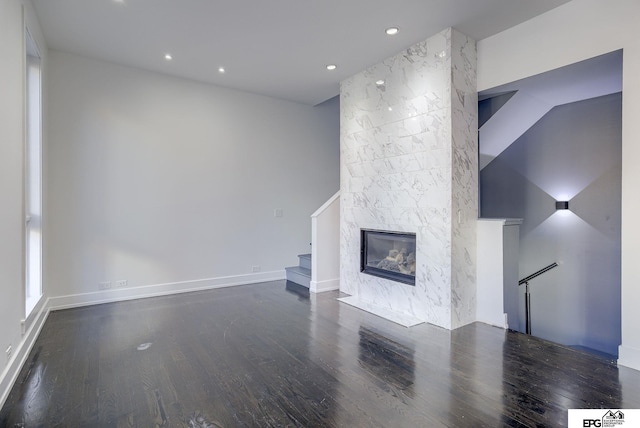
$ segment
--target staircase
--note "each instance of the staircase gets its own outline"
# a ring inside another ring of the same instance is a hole
[[[286,279],[290,281],[308,288],[310,287],[311,275],[311,254],[304,254],[298,255],[299,261],[299,266],[287,267],[285,268],[286,272]]]

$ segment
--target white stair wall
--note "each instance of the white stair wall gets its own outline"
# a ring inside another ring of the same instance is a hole
[[[312,269],[310,285],[310,291],[314,293],[335,290],[339,290],[340,266],[340,192],[338,191],[321,207],[316,212],[311,215],[312,225],[312,253],[311,257],[312,265]]]

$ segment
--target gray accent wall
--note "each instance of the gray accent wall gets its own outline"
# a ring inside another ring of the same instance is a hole
[[[515,217],[524,219],[521,229],[519,270],[521,279],[554,261],[561,265],[531,282],[532,308],[532,334],[567,345],[581,346],[616,355],[621,336],[621,141],[622,94],[618,93],[555,107],[481,171],[481,217]],[[524,291],[520,289],[518,314],[509,313],[510,327],[525,331]],[[555,211],[555,200],[569,200],[569,211]],[[518,316],[518,324],[512,321],[513,316]]]

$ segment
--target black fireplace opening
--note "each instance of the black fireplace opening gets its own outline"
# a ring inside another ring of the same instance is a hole
[[[372,275],[415,286],[416,256],[416,233],[410,233],[361,229],[361,272]]]

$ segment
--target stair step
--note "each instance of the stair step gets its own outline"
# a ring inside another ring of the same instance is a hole
[[[300,266],[294,266],[292,267],[287,267],[285,268],[287,280],[306,287],[309,288],[311,279],[311,270]]]
[[[311,269],[311,254],[300,254],[302,255],[298,255],[299,261],[299,265],[304,268],[309,269]]]

